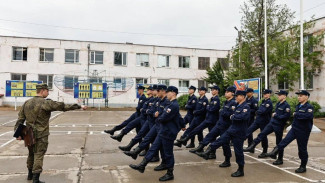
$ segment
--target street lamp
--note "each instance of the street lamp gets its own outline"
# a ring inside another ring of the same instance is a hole
[[[234,27],[235,29],[238,33],[239,48],[239,55],[238,53],[239,57],[239,68],[241,68],[241,51],[242,43],[241,36],[241,32],[236,26]],[[241,71],[239,71],[239,77],[241,77]]]

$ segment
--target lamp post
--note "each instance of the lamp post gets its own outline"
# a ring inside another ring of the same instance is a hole
[[[238,52],[239,58],[239,69],[241,69],[241,49],[242,45],[241,38],[241,32],[236,26],[234,27],[235,29],[238,33],[238,37],[239,47],[239,54]],[[239,77],[241,77],[241,70],[239,73]]]

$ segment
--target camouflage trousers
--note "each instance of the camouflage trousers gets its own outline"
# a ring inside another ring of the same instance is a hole
[[[33,173],[41,173],[43,169],[42,170],[43,164],[43,160],[48,147],[48,136],[44,137],[36,139],[36,142],[34,146],[30,147],[28,147],[29,155],[28,153],[27,164],[27,168],[32,170]]]

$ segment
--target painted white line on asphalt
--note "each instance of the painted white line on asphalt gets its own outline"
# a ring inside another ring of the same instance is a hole
[[[90,131],[89,134],[92,135],[93,135],[93,131]]]
[[[7,145],[13,141],[17,139],[12,139],[8,141],[0,146],[0,148],[1,148]]]
[[[12,120],[8,122],[6,122],[0,125],[3,126],[10,123],[17,121],[17,119],[13,120]]]
[[[71,131],[68,131],[67,134],[70,135],[71,133]]]
[[[2,134],[0,134],[0,137],[5,135],[9,133],[14,133],[11,131],[7,131],[9,132],[6,132]]]

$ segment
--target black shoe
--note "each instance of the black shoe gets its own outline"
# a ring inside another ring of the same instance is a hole
[[[145,150],[141,151],[142,152],[138,155],[141,156],[145,156],[147,154],[147,150]]]
[[[195,144],[193,143],[191,143],[187,145],[186,148],[194,148],[195,146]]]
[[[144,173],[146,165],[148,164],[148,161],[144,158],[141,163],[137,165],[132,164],[128,165],[133,169],[137,170],[142,173]]]
[[[116,127],[112,128],[114,129],[108,130],[104,130],[104,132],[110,134],[110,135],[114,135],[115,131],[117,131]]]
[[[183,143],[181,144],[185,146],[187,145],[187,143],[188,139],[189,140],[188,136],[184,138],[182,138],[176,141]],[[192,143],[191,142],[191,144],[192,144]],[[194,144],[194,143],[193,142],[193,144]]]
[[[232,177],[240,177],[244,176],[244,172],[243,167],[239,167],[236,172],[232,173],[231,176]]]
[[[160,160],[159,156],[157,156],[153,157],[150,161],[151,162],[159,162]]]
[[[118,141],[119,142],[121,142],[125,134],[122,132],[120,134],[113,136],[111,136],[111,138]]]
[[[232,164],[228,161],[224,161],[223,163],[218,166],[222,168],[230,167],[231,165]]]
[[[33,180],[33,176],[32,169],[28,169],[28,175],[27,180]]]
[[[267,154],[268,153],[260,153],[262,154],[258,155],[258,158],[264,158],[268,157]]]
[[[305,173],[306,171],[306,166],[299,165],[301,166],[299,168],[295,170],[295,173]]]
[[[135,160],[136,160],[138,155],[141,151],[142,150],[138,147],[137,147],[132,151],[125,151],[124,154],[126,154],[126,155],[131,157]]]
[[[204,152],[197,152],[196,154],[201,157],[205,159],[206,160],[210,159],[209,158],[209,156],[212,151],[210,147],[208,147],[208,149]]]
[[[119,149],[123,151],[129,151],[133,148],[132,147],[136,144],[132,139],[129,144],[126,146],[119,146]]]
[[[214,150],[215,151],[212,150],[208,157],[208,159],[216,159],[216,151]]]
[[[159,178],[159,181],[167,181],[175,179],[174,178],[173,172],[173,168],[169,168],[167,171],[167,173],[163,176]]]
[[[242,151],[247,152],[254,153],[255,152],[255,148],[257,144],[254,143],[256,142],[252,142],[252,144],[250,145],[245,149]]]
[[[283,164],[283,160],[282,159],[278,159],[271,164],[276,165],[282,165]]]
[[[267,153],[266,152],[266,157],[270,157],[274,159],[276,159],[277,154],[279,153],[279,149],[276,147],[271,151],[273,152]]]
[[[46,183],[44,182],[39,180],[40,174],[41,173],[37,173],[33,174],[33,183]]]
[[[168,169],[165,163],[161,163],[160,165],[154,168],[154,171],[158,171],[167,170]]]
[[[182,145],[182,143],[178,141],[174,143],[174,146],[181,147]]]
[[[197,148],[189,150],[189,152],[194,153],[199,152],[203,152],[203,150],[205,146],[201,144],[199,144],[199,146]]]

